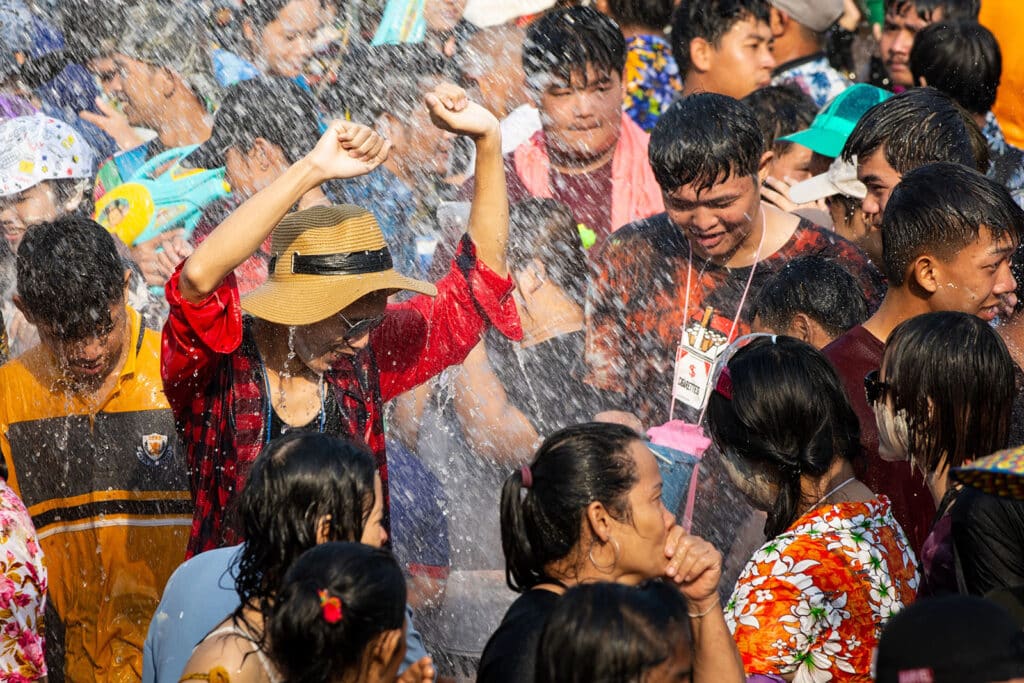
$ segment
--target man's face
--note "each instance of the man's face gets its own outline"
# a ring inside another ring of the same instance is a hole
[[[468,0],[426,0],[423,11],[426,25],[429,31],[444,32],[451,31],[461,20]]]
[[[121,105],[121,110],[133,126],[157,126],[159,122],[165,99],[164,95],[157,90],[154,83],[156,69],[150,65],[121,54],[116,54],[108,57],[95,58],[89,62],[89,69],[97,75],[107,96]]]
[[[704,77],[710,91],[740,99],[760,88],[769,85],[776,63],[771,51],[772,35],[769,25],[751,18],[736,22],[722,37],[717,46],[712,46],[710,67]]]
[[[402,163],[415,174],[430,177],[443,176],[447,174],[454,145],[455,135],[438,129],[432,122],[427,107],[417,104],[408,116],[389,116],[390,134],[396,150],[396,157],[400,156]],[[442,82],[440,78],[426,79],[422,86],[421,92],[430,92]]]
[[[920,18],[913,1],[905,4],[893,3],[886,13],[879,46],[883,62],[894,84],[905,87],[912,87],[914,84],[909,65],[909,56],[916,34],[930,24],[942,20],[942,8],[935,9],[927,19]]]
[[[996,241],[987,227],[981,226],[977,240],[958,252],[953,258],[947,261],[936,258],[934,278],[937,288],[929,300],[929,305],[932,311],[956,311],[975,315],[986,321],[992,321],[999,315],[1001,297],[1015,291],[1016,283],[1010,268],[1010,258],[1015,247],[1013,240],[1006,234]]]
[[[328,370],[346,355],[352,355],[369,344],[369,332],[355,337],[350,336],[351,326],[366,320],[376,319],[384,315],[387,303],[387,292],[380,291],[372,293],[356,301],[338,314],[319,322],[294,328],[294,350],[299,359],[315,373],[322,374]]]
[[[6,197],[0,197],[0,227],[12,253],[16,253],[28,227],[55,220],[61,216],[62,212],[53,189],[49,182],[44,181],[17,194]]]
[[[519,51],[510,49],[498,44],[496,38],[485,33],[478,33],[469,39],[462,61],[462,73],[466,80],[474,83],[479,93],[480,103],[500,119],[508,115],[513,107],[518,104],[516,97],[521,97],[524,90],[525,76],[522,66],[521,54],[512,54]]]
[[[128,341],[129,329],[125,305],[123,299],[109,305],[109,323],[100,325],[92,335],[79,339],[68,339],[60,337],[44,322],[34,320],[29,316],[29,320],[37,325],[41,344],[51,352],[59,368],[75,384],[86,387],[98,387],[113,373],[119,371],[119,364]]]
[[[858,160],[857,174],[858,178],[867,188],[867,194],[862,201],[862,208],[867,222],[876,227],[880,226],[883,213],[892,192],[901,179],[901,175],[891,167],[885,157],[885,150],[883,146],[863,160]]]
[[[622,102],[623,94],[621,76],[617,73],[601,73],[588,63],[585,73],[573,72],[568,83],[554,75],[539,94],[539,106],[543,128],[547,136],[548,145],[555,151],[577,163],[597,159],[613,149],[619,138],[622,113]]]
[[[759,184],[754,176],[738,176],[733,174],[708,189],[699,191],[692,185],[685,185],[665,194],[665,204],[668,217],[677,227],[685,232],[695,254],[703,258],[724,262],[741,246],[751,233],[753,217],[757,214],[759,199]]]
[[[267,24],[259,38],[258,47],[262,59],[269,75],[293,78],[303,73],[313,53],[313,45],[318,31],[323,24],[325,14],[322,3],[318,0],[292,0],[281,9],[275,20]]]

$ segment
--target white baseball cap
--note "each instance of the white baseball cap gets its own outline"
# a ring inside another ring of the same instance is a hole
[[[78,132],[63,122],[42,114],[12,118],[0,123],[0,197],[17,194],[47,180],[90,178],[93,174],[96,158],[95,153]]]
[[[863,199],[867,193],[866,186],[857,179],[857,165],[855,157],[850,163],[845,161],[839,156],[832,163],[826,173],[816,176],[792,186],[790,190],[790,199],[797,204],[802,204],[815,201],[839,194],[858,200]]]

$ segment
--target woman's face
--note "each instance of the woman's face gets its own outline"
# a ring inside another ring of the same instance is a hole
[[[884,460],[892,462],[906,461],[909,457],[909,427],[905,410],[897,411],[893,404],[893,398],[888,387],[889,378],[884,361],[878,376],[883,389],[880,397],[873,407],[876,419],[878,434],[878,446],[879,456]]]
[[[383,524],[383,498],[382,483],[379,475],[374,474],[374,500],[370,515],[364,527],[360,542],[375,547],[382,547],[387,540],[388,536]]]
[[[643,580],[662,576],[668,560],[665,551],[668,533],[675,523],[675,519],[662,502],[662,479],[654,456],[644,443],[638,440],[632,443],[628,450],[634,461],[637,475],[637,482],[628,494],[628,502],[631,512],[631,519],[613,522],[611,535],[619,545],[618,569],[621,574],[620,583],[638,583]]]

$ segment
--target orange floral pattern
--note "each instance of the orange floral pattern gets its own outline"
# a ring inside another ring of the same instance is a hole
[[[9,486],[0,478],[0,680],[13,683],[25,683],[38,680],[47,675],[44,657],[44,620],[47,586],[47,575],[33,523],[23,503]]]
[[[870,502],[847,502],[813,509],[757,551],[742,572],[726,611],[726,620],[735,637],[748,674],[795,675],[795,683],[824,683],[830,681],[870,681],[870,664],[882,628],[889,619],[917,597],[918,578],[916,558],[892,513],[886,497]]]

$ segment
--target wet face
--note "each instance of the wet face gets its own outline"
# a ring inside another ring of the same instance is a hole
[[[1001,297],[1016,290],[1016,282],[1010,268],[1010,259],[1015,247],[1012,239],[1005,235],[999,239],[993,239],[991,231],[982,225],[977,240],[961,250],[951,260],[934,259],[933,273],[934,289],[929,300],[929,307],[934,311],[957,311],[975,315],[986,321],[993,321],[999,314]]]
[[[382,483],[379,475],[374,474],[374,502],[360,539],[361,543],[375,547],[383,547],[387,540],[388,536],[383,523],[383,496]]]
[[[423,11],[425,22],[428,30],[441,33],[451,31],[461,20],[468,0],[426,0]]]
[[[503,43],[498,36],[484,32],[475,34],[467,43],[464,57],[461,61],[462,74],[467,81],[474,84],[479,94],[479,100],[482,105],[500,119],[508,115],[523,96],[525,85],[525,74],[522,67],[521,49]]]
[[[705,259],[714,259],[724,263],[750,237],[759,206],[759,184],[754,176],[737,176],[735,174],[705,190],[697,190],[694,185],[685,185],[665,195],[665,204],[668,217],[677,227],[685,232],[695,254]]]
[[[12,253],[16,253],[28,227],[55,220],[61,216],[62,212],[57,200],[55,192],[49,182],[44,181],[20,193],[6,197],[0,197],[0,226]]]
[[[28,315],[29,321],[37,325],[42,345],[50,351],[60,369],[76,384],[88,387],[100,386],[112,373],[117,371],[128,342],[129,328],[126,307],[123,299],[109,305],[109,323],[102,323],[92,334],[80,339],[68,339],[58,336],[49,325]]]
[[[901,175],[891,167],[885,157],[884,146],[871,154],[865,160],[858,160],[857,176],[867,189],[867,194],[861,204],[865,218],[870,224],[876,227],[880,227],[883,213],[892,192],[901,179]]]
[[[902,6],[895,2],[886,13],[879,45],[880,52],[885,66],[894,84],[906,87],[913,87],[913,80],[909,64],[909,56],[916,34],[931,23],[942,20],[942,9],[935,9],[927,19],[920,18],[913,2],[908,2]]]
[[[708,90],[740,99],[758,89],[769,85],[776,63],[771,51],[772,35],[770,26],[753,18],[749,18],[735,23],[722,37],[717,46],[711,46],[707,71],[703,76]]]
[[[586,73],[572,72],[569,83],[553,75],[548,84],[539,93],[539,106],[543,128],[547,136],[547,142],[554,152],[565,158],[580,163],[599,159],[613,149],[619,138],[622,113],[622,100],[623,94],[621,76],[616,73],[601,73],[588,63]]]
[[[313,53],[314,42],[318,31],[324,23],[325,15],[322,3],[318,0],[293,0],[281,9],[274,21],[269,22],[258,37],[250,38],[260,59],[264,64],[269,75],[293,78],[303,73]]]
[[[350,335],[353,326],[364,327],[372,321],[376,321],[384,315],[387,301],[387,292],[374,292],[360,299],[336,315],[319,322],[294,328],[294,350],[298,358],[311,370],[317,374],[322,374],[347,355],[353,355],[369,343],[369,332],[358,333],[354,337]]]
[[[108,97],[120,104],[121,110],[133,126],[157,126],[161,120],[161,116],[167,95],[160,90],[161,86],[170,86],[170,95],[174,95],[173,82],[164,74],[161,79],[156,78],[162,71],[150,65],[121,54],[116,54],[112,56],[94,59],[89,62],[89,69],[97,75],[103,89]]]
[[[393,155],[399,163],[415,176],[424,176],[424,180],[430,180],[447,174],[455,138],[453,134],[439,130],[432,124],[427,108],[423,106],[414,106],[411,113],[407,116],[398,117],[387,115],[388,127],[394,147]],[[429,79],[423,83],[422,92],[429,92],[441,83],[440,79]]]
[[[669,658],[645,673],[642,679],[643,683],[690,683],[692,671],[692,657],[689,639],[678,634],[668,642],[674,643],[673,650]]]
[[[637,482],[628,494],[630,519],[612,522],[611,536],[619,545],[619,558],[618,567],[622,574],[621,581],[638,583],[643,580],[662,576],[666,566],[665,546],[669,530],[674,526],[675,520],[662,501],[662,479],[654,456],[643,442],[635,441],[628,447],[636,469]]]
[[[801,182],[812,177],[811,166],[812,150],[800,144],[790,143],[781,154],[777,154],[772,160],[769,170],[769,175],[775,178],[783,180],[789,179],[795,182]]]

